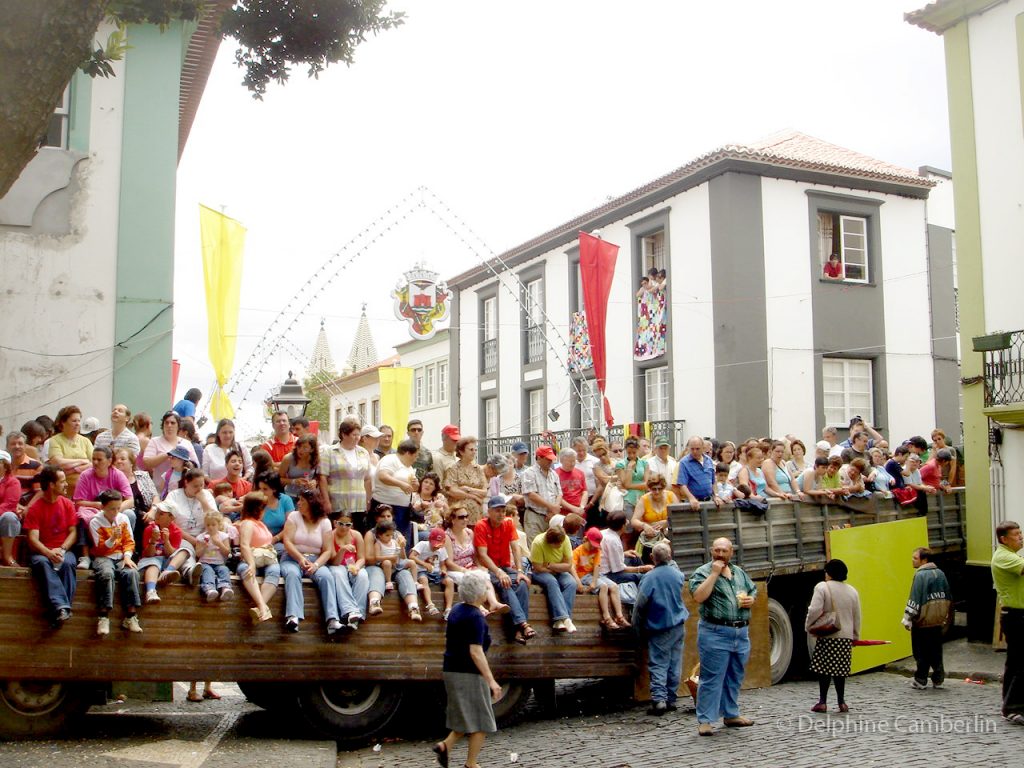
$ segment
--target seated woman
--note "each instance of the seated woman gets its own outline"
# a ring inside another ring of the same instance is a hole
[[[364,619],[366,614],[369,589],[369,579],[365,564],[365,547],[363,537],[355,531],[351,514],[342,511],[336,522],[333,537],[333,555],[330,561],[330,568],[335,580],[338,608],[343,630],[356,630]]]
[[[244,588],[253,600],[255,607],[250,610],[250,618],[254,624],[269,620],[273,616],[268,604],[276,591],[280,578],[281,569],[278,556],[272,545],[274,537],[262,520],[265,510],[266,498],[260,493],[250,493],[243,498],[240,520],[238,524],[241,559],[236,570]],[[262,585],[256,582],[257,575],[263,577]]]
[[[195,546],[198,538],[205,530],[205,515],[217,509],[211,493],[205,487],[207,479],[200,468],[187,469],[182,478],[181,487],[168,493],[165,500],[173,505],[174,520],[182,532],[181,547],[173,553],[168,563],[167,571],[178,570],[183,576],[187,573],[193,586],[198,586],[201,570],[195,565]],[[146,516],[147,522],[155,519],[155,510],[151,508]]]
[[[772,441],[770,448],[770,456],[764,460],[762,467],[766,485],[765,490],[769,498],[776,498],[791,501],[799,500],[799,496],[794,487],[792,479],[785,468],[783,459],[785,448],[785,443],[781,441]]]
[[[798,485],[801,492],[801,500],[808,503],[827,504],[835,498],[835,488],[829,488],[824,485],[824,479],[829,469],[829,459],[819,456],[814,459],[813,467],[805,470],[798,481]]]
[[[767,497],[767,482],[762,467],[764,455],[760,447],[756,446],[749,446],[746,452],[746,461],[737,474],[736,486],[745,485],[754,492],[750,498],[763,499]]]
[[[300,492],[305,489],[316,491],[319,487],[320,473],[319,456],[316,439],[314,435],[305,435],[296,441],[291,452],[285,455],[279,466],[279,474],[284,486],[285,493],[291,497],[296,502]]]
[[[97,498],[104,490],[115,490],[119,492],[123,500],[119,511],[125,514],[133,531],[136,524],[136,517],[133,510],[134,500],[128,480],[121,471],[112,466],[112,453],[110,448],[100,447],[92,451],[92,466],[81,474],[73,496],[79,518],[86,529],[94,516],[100,512],[101,505]]]
[[[395,530],[392,510],[389,505],[383,504],[376,507],[377,525],[366,533],[364,539],[364,549],[369,583],[368,604],[368,615],[373,616],[383,613],[381,602],[382,594],[396,589],[406,605],[410,618],[415,621],[422,621],[417,599],[415,581],[409,569],[405,567],[408,562],[405,556],[406,540]],[[391,582],[385,571],[393,577]]]
[[[427,472],[419,481],[417,490],[412,497],[412,516],[416,524],[419,539],[423,540],[428,536],[429,531],[442,525],[447,515],[448,509],[446,497],[440,491],[440,480],[437,474],[433,472]]]
[[[22,494],[22,484],[13,472],[11,455],[5,451],[0,451],[0,556],[0,565],[9,566],[18,566],[13,554],[14,540],[21,532],[21,523],[24,512],[20,502]]]
[[[454,512],[449,512],[444,524],[447,536],[445,545],[447,549],[446,565],[447,577],[457,585],[461,583],[466,573],[472,570],[481,570],[476,567],[474,556],[475,552],[472,529],[468,527],[469,512],[464,509]],[[487,612],[508,613],[509,607],[498,600],[493,586],[488,579],[487,594],[485,605]]]
[[[634,532],[639,532],[637,548],[643,562],[650,563],[650,553],[655,543],[667,536],[669,523],[668,516],[668,505],[678,503],[675,493],[666,490],[667,486],[666,478],[657,474],[651,476],[646,483],[648,492],[640,497],[634,511],[631,523]]]
[[[304,618],[304,600],[302,582],[304,576],[312,580],[319,591],[328,635],[333,635],[341,628],[334,579],[327,564],[333,554],[332,528],[318,493],[305,489],[300,495],[297,510],[288,516],[285,524],[283,538],[285,553],[280,566],[285,582],[285,628],[292,633],[298,632],[300,623]]]
[[[72,405],[61,408],[54,423],[55,434],[47,441],[48,449],[47,463],[58,467],[64,471],[67,479],[67,498],[75,499],[74,492],[80,475],[91,467],[90,461],[93,447],[89,439],[80,433],[82,414],[77,406]]]
[[[555,526],[536,536],[531,544],[530,559],[533,571],[532,580],[544,590],[553,623],[552,627],[555,632],[575,633],[576,629],[571,617],[576,595],[577,579],[573,571],[572,551],[564,529],[560,526]]]
[[[284,493],[280,477],[276,472],[269,471],[258,475],[254,479],[256,486],[256,490],[263,494],[266,500],[262,521],[271,533],[273,537],[272,544],[277,551],[279,558],[285,553],[282,541],[285,522],[288,516],[296,510],[291,497]]]

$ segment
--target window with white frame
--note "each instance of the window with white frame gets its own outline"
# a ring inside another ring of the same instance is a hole
[[[358,416],[361,424],[367,424],[367,403],[365,400],[358,403]]]
[[[372,422],[373,425],[379,427],[381,420],[381,403],[379,399],[374,399],[371,404]]]
[[[585,311],[585,307],[582,282],[582,273],[579,261],[575,261],[572,268],[574,276],[572,281],[575,283],[576,299],[575,306],[571,307],[571,311],[576,312],[581,312]]]
[[[422,366],[416,368],[414,374],[413,401],[413,408],[428,408],[447,404],[448,398],[448,360],[442,360]]]
[[[497,310],[497,296],[491,296],[481,301],[482,339],[481,362],[481,373],[488,374],[497,372],[498,359],[497,348],[498,343],[497,336],[498,331]]]
[[[864,360],[841,358],[822,358],[822,378],[824,411],[826,426],[846,427],[853,416],[860,416],[869,424],[874,424],[873,403],[873,366],[871,360]]]
[[[543,320],[543,282],[540,278],[526,283],[525,288],[525,302],[524,311],[526,327],[526,363],[536,363],[541,361],[544,355]]]
[[[493,340],[497,338],[497,297],[492,296],[483,300],[482,304],[483,312],[483,341]]]
[[[424,367],[425,376],[426,404],[433,404],[437,402],[436,389],[436,365],[429,365]]]
[[[866,218],[819,211],[818,218],[819,252],[823,276],[843,281],[864,283],[869,281],[867,234],[868,223]],[[839,257],[838,265],[831,267],[830,262],[833,255]]]
[[[448,360],[437,361],[438,402],[443,405],[448,403]]]
[[[665,254],[665,234],[663,230],[643,237],[641,241],[643,274],[646,275],[651,268],[660,270],[667,269]]]
[[[582,429],[599,428],[601,423],[602,407],[601,397],[596,384],[596,380],[590,379],[578,379],[580,403],[580,416],[579,427]]]
[[[497,398],[488,398],[483,401],[484,407],[484,438],[493,438],[499,436],[498,415],[498,403]]]
[[[665,367],[652,368],[644,370],[645,392],[645,421],[662,421],[670,419],[669,408],[669,368]]]
[[[68,141],[70,110],[70,84],[63,91],[60,101],[56,107],[49,123],[45,137],[41,142],[42,146],[64,149],[68,148]]]
[[[528,433],[535,434],[543,432],[546,428],[546,422],[544,410],[544,389],[535,389],[528,392]]]
[[[425,372],[423,368],[417,368],[414,374],[413,397],[413,407],[420,408],[424,407],[425,401]]]

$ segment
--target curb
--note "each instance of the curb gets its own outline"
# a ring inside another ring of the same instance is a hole
[[[1002,679],[1002,672],[950,670],[946,669],[946,681],[957,681],[966,682],[966,678],[975,681],[983,681],[987,683],[1001,683]],[[902,666],[898,664],[890,664],[883,667],[883,671],[909,678],[913,677],[913,670]]]

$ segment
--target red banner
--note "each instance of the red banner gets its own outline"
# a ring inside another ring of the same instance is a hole
[[[180,373],[180,363],[175,358],[171,362],[171,375],[172,379],[171,384],[171,400],[172,404],[176,402],[175,397],[178,382]]]
[[[609,427],[614,425],[609,400],[605,397],[606,375],[606,323],[608,303],[619,247],[584,232],[579,232],[580,272],[587,326],[597,385],[602,397],[605,421]]]

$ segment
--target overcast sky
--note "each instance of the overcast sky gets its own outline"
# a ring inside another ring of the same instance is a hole
[[[365,302],[381,359],[408,337],[405,324],[395,320],[390,292],[402,273],[421,260],[447,278],[479,262],[481,255],[503,251],[725,143],[747,143],[788,127],[901,166],[951,167],[942,39],[903,22],[903,13],[926,4],[896,0],[685,3],[679,0],[524,0],[501,3],[482,0],[393,0],[389,7],[407,12],[406,24],[359,47],[354,67],[335,66],[315,81],[298,70],[286,86],[271,86],[262,102],[253,100],[241,83],[231,40],[223,42],[178,170],[174,354],[183,367],[177,395],[196,385],[208,396],[214,376],[208,361],[197,204],[224,208],[248,228],[236,370],[282,309],[291,327],[254,382],[246,403],[235,402],[244,435],[260,428],[260,401],[294,368],[298,374],[311,350],[323,316],[339,370],[348,352],[361,306]],[[414,197],[393,214],[402,221],[366,247],[360,235],[420,186],[428,187],[450,207],[457,237]],[[326,263],[339,267],[338,251],[349,264],[324,292],[306,282]]]

